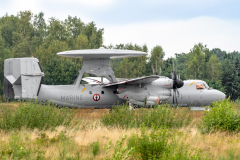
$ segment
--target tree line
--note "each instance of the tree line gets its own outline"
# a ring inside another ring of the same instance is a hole
[[[145,56],[132,58],[114,59],[111,60],[111,65],[115,73],[115,76],[119,78],[133,78],[141,76],[153,75],[159,75],[171,77],[171,72],[174,67],[178,75],[182,80],[191,79],[200,79],[206,81],[209,86],[224,92],[233,99],[238,99],[240,86],[240,65],[239,52],[236,51],[229,53],[218,48],[208,49],[207,46],[201,43],[195,44],[188,53],[176,53],[174,57],[163,59],[165,55],[164,49],[159,45],[149,50],[146,44],[141,45],[132,43],[112,45],[105,46],[103,42],[104,28],[98,28],[94,22],[84,23],[80,18],[69,16],[65,20],[61,20],[54,18],[49,18],[46,22],[43,11],[35,15],[30,11],[21,11],[16,15],[5,15],[0,18],[0,95],[3,95],[4,63],[4,59],[11,58],[29,57],[33,56],[39,59],[40,63],[45,74],[43,84],[53,85],[66,84],[72,84],[77,76],[82,64],[82,59],[60,57],[55,54],[67,50],[90,49],[97,49],[102,46],[106,48],[115,49],[123,49],[143,51],[149,53],[149,56]]]

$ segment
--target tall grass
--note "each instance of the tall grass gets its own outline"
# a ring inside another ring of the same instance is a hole
[[[23,127],[29,128],[32,129],[37,128],[41,130],[44,129],[51,129],[57,126],[62,125],[68,126],[73,118],[75,113],[75,112],[68,108],[59,108],[61,109],[51,106],[50,104],[44,105],[39,104],[33,101],[30,101],[26,103],[21,103],[20,106],[13,110],[11,108],[5,107],[1,107],[0,110],[0,129],[8,130],[15,129],[19,129]]]
[[[188,115],[189,111],[188,109],[178,109],[166,106],[167,105],[163,105],[161,106],[154,106],[154,107],[150,109],[142,108],[136,110],[136,111],[131,110],[130,111],[128,106],[118,106],[114,107],[110,113],[106,113],[101,117],[101,121],[105,126],[110,127],[117,127],[125,129],[134,128],[138,128],[144,123],[146,127],[150,127],[153,125],[159,128],[163,127],[170,128],[180,128],[186,126],[188,126],[192,121],[193,117],[189,114]]]
[[[28,142],[27,144],[23,141],[23,137],[17,133],[13,133],[15,132],[11,133],[11,136],[8,143],[7,143],[3,141],[0,144],[0,159],[43,159],[44,157],[45,152],[43,151],[38,148],[32,148],[30,144]]]

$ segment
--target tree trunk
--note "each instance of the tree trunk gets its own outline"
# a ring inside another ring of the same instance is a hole
[[[153,64],[151,65],[153,74],[153,76],[155,72],[154,69]]]
[[[155,75],[157,75],[157,58],[155,61]]]

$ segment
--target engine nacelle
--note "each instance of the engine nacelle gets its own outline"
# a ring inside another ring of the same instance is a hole
[[[155,80],[155,81],[151,83],[153,85],[159,87],[163,89],[163,88],[168,89],[173,89],[173,80],[168,78],[161,78],[157,80]]]

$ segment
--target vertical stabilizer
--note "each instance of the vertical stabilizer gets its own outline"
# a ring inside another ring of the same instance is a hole
[[[37,98],[41,85],[42,77],[43,79],[44,74],[42,71],[41,67],[37,58],[13,58],[11,59],[6,59],[4,62],[4,97],[7,98],[22,99],[33,98]]]

